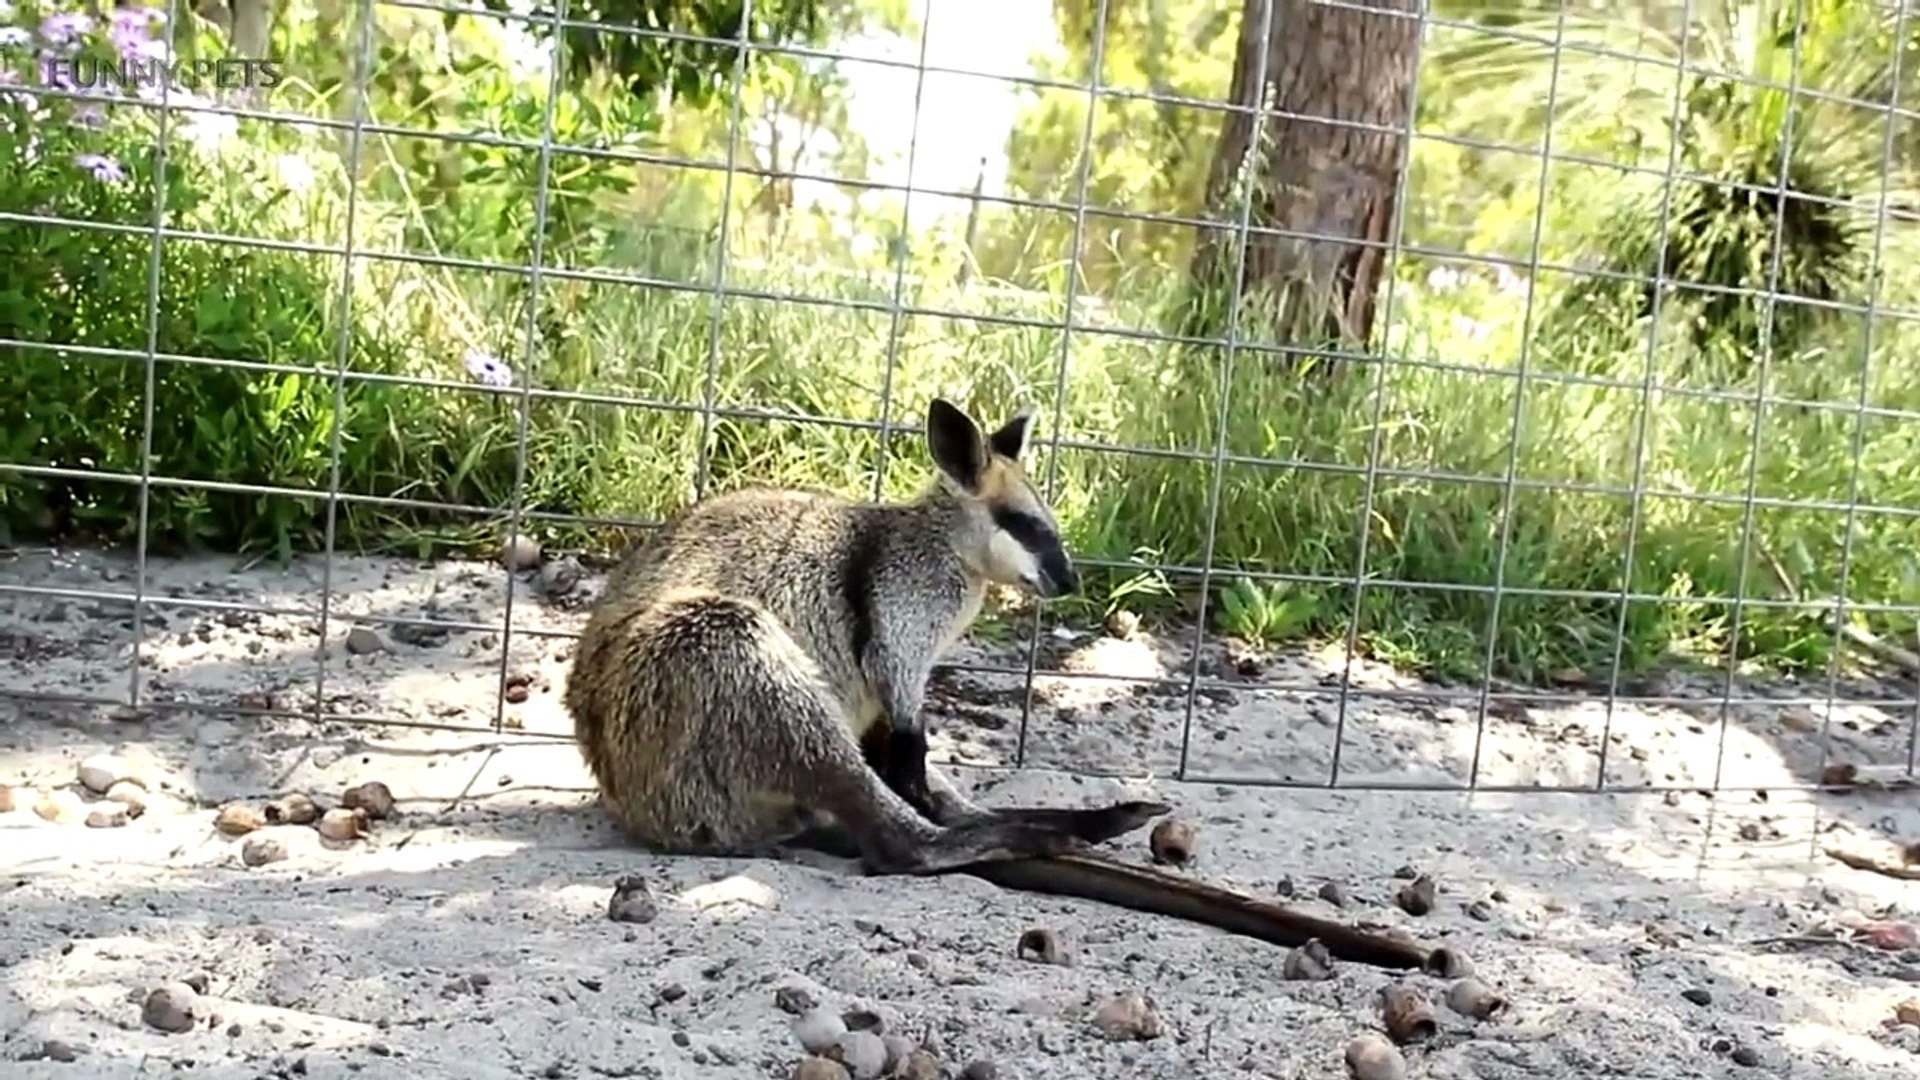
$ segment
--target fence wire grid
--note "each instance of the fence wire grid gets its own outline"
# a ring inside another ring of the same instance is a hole
[[[1920,220],[1892,189],[1901,131],[1919,115],[1901,96],[1910,8],[1878,5],[1894,43],[1884,99],[1868,101],[1802,82],[1806,0],[1795,1],[1785,80],[1703,68],[1689,43],[1699,24],[1694,0],[1675,5],[1676,57],[1598,46],[1568,33],[1586,15],[1563,4],[1549,34],[1436,15],[1416,0],[1248,0],[1224,31],[1230,40],[1252,20],[1254,105],[1102,83],[1114,4],[1092,4],[1084,80],[993,73],[928,61],[950,8],[916,4],[913,62],[756,37],[755,0],[730,38],[583,20],[567,1],[518,13],[415,0],[363,0],[344,10],[351,30],[347,117],[275,111],[240,95],[183,102],[165,81],[146,97],[27,80],[10,88],[30,108],[114,106],[156,115],[150,224],[5,208],[0,227],[146,239],[145,347],[136,349],[40,338],[0,322],[0,355],[142,366],[137,473],[59,461],[0,460],[0,479],[137,488],[132,591],[0,582],[10,596],[132,604],[133,650],[124,697],[65,695],[7,686],[0,695],[83,705],[474,728],[328,710],[330,623],[499,633],[492,731],[505,730],[513,638],[576,635],[515,622],[515,608],[530,602],[509,567],[500,622],[339,613],[334,584],[342,506],[475,517],[509,538],[547,525],[644,530],[655,518],[545,510],[529,499],[530,425],[536,403],[564,403],[677,417],[698,425],[691,494],[709,492],[719,422],[807,425],[875,438],[870,497],[885,494],[894,434],[916,454],[920,401],[899,396],[907,323],[932,318],[1057,336],[1040,396],[1043,493],[1058,496],[1068,456],[1164,461],[1204,469],[1206,491],[1198,561],[1079,557],[1080,564],[1120,574],[1192,581],[1191,653],[1181,681],[1177,779],[1308,787],[1555,791],[1696,791],[1701,783],[1609,784],[1615,713],[1620,707],[1710,706],[1717,712],[1712,790],[1742,790],[1722,781],[1732,709],[1749,705],[1819,709],[1823,772],[1836,711],[1857,707],[1908,714],[1904,775],[1913,779],[1920,745],[1920,697],[1909,689],[1850,699],[1840,692],[1848,617],[1920,615],[1920,601],[1849,591],[1859,523],[1867,515],[1920,537],[1920,506],[1874,503],[1861,496],[1868,422],[1914,423],[1920,411],[1870,399],[1875,332],[1920,315],[1880,297],[1888,235]],[[1524,277],[1519,340],[1508,367],[1466,363],[1389,347],[1300,346],[1246,332],[1242,289],[1234,290],[1220,335],[1125,325],[1106,315],[1083,267],[1093,236],[1130,225],[1228,232],[1234,282],[1247,280],[1250,248],[1269,240],[1335,243],[1380,259],[1376,326],[1393,328],[1410,258]],[[1257,221],[1254,185],[1216,212],[1160,212],[1101,203],[1092,188],[1103,102],[1203,111],[1209,132],[1243,115],[1258,134],[1280,119],[1390,138],[1397,154],[1384,239],[1293,229]],[[164,181],[180,157],[180,126],[196,115],[298,127],[342,138],[346,183],[339,245],[181,227]],[[324,488],[170,474],[155,449],[157,383],[164,365],[326,379],[331,395]],[[1668,138],[1659,166],[1555,148],[1556,112],[1566,107],[1566,66],[1595,60],[1627,62],[1662,79],[1670,131],[1682,132],[1689,79],[1710,75],[1740,93],[1783,92],[1786,105],[1771,181],[1744,183],[1687,168],[1684,137]],[[388,48],[375,34],[380,11],[494,22],[534,32],[546,53],[538,138],[383,123],[372,114],[371,87]],[[183,243],[338,260],[330,360],[326,364],[164,349],[162,283],[167,247]],[[382,139],[534,154],[529,257],[513,262],[355,245],[367,198],[363,174]],[[166,489],[267,499],[324,500],[320,595],[311,607],[153,594],[149,563],[152,493]],[[513,483],[505,506],[354,492],[343,487],[349,387],[355,384],[488,396],[512,409]],[[908,71],[914,87],[904,183],[759,164],[743,152],[750,72],[763,56]],[[353,367],[356,269],[379,263],[523,281],[527,296],[510,386]],[[568,64],[569,30],[724,51],[725,159],[558,141],[558,115],[589,93]],[[549,255],[559,159],[720,176],[717,236],[701,282],[577,264]],[[885,300],[755,287],[729,255],[735,187],[745,179],[765,185],[810,183],[901,198]],[[698,296],[708,305],[696,397],[539,385],[542,291],[571,284]],[[887,321],[872,418],[723,401],[725,307],[731,302],[864,311]],[[1080,98],[1067,199],[915,182],[915,159],[945,133],[921,128],[928,76],[954,76]],[[261,708],[153,698],[143,684],[141,650],[154,606],[318,619],[321,647],[309,708]],[[917,198],[1070,217],[1058,319],[921,304],[908,267]],[[1624,693],[1625,642],[1631,605],[1722,605],[1730,650],[1753,612],[1772,609],[1819,617],[1830,639],[1815,693],[1741,695],[1738,662],[1725,661],[1715,696]],[[1417,24],[1401,122],[1384,125],[1285,110],[1276,101],[1276,43],[1310,6]],[[1184,448],[1128,442],[1122,430],[1076,435],[1067,419],[1076,343],[1103,338],[1154,347],[1211,348],[1217,418]],[[1244,469],[1344,477],[1359,485],[1350,573],[1300,572],[1217,557],[1229,472]],[[1362,462],[1237,452],[1229,431],[1236,366],[1304,357],[1328,363],[1366,388],[1353,421],[1367,433]],[[1522,156],[1537,164],[1524,259],[1409,240],[1408,216],[1423,209],[1409,181],[1417,143]],[[1546,88],[1539,145],[1420,129],[1425,52],[1441,30],[1545,50]],[[1338,675],[1290,682],[1209,677],[1202,659],[1228,579],[1260,587],[1329,589],[1341,597]],[[1208,776],[1190,769],[1198,702],[1213,691],[1335,696],[1330,769],[1324,777],[1287,779]],[[1355,674],[1368,592],[1421,591],[1485,597],[1488,615],[1476,638],[1481,676],[1464,689],[1360,686]],[[1489,581],[1438,580],[1369,571],[1382,530],[1375,497],[1385,483],[1492,486],[1500,492]],[[1392,371],[1511,382],[1509,411],[1478,422],[1505,426],[1504,455],[1490,472],[1469,461],[1416,468],[1386,460]],[[1549,173],[1560,165],[1593,167],[1659,182],[1658,231],[1651,275],[1542,255],[1552,222]],[[1626,500],[1619,587],[1564,587],[1508,581],[1516,501],[1531,492]],[[1537,282],[1553,275],[1643,288],[1650,299],[1638,378],[1542,367],[1535,326]],[[1631,478],[1619,483],[1522,476],[1526,392],[1540,386],[1634,395]],[[1467,705],[1474,728],[1463,784],[1343,779],[1342,749],[1357,705],[1368,700]],[[1602,693],[1524,686],[1495,676],[1503,607],[1531,600],[1609,604],[1615,613]],[[1594,702],[1604,709],[1593,784],[1496,785],[1480,778],[1489,720],[1504,708]],[[1677,596],[1633,587],[1645,508],[1655,498],[1738,512],[1735,582],[1730,597]],[[1771,208],[1763,288],[1669,276],[1675,195],[1690,183]],[[1662,306],[1681,292],[1759,310],[1754,389],[1686,385],[1661,379]],[[1702,491],[1649,472],[1648,426],[1657,399],[1715,404],[1753,412],[1739,491]],[[1775,511],[1843,514],[1836,591],[1822,598],[1748,595],[1758,515]],[[1876,120],[1879,172],[1872,200],[1793,188],[1797,116],[1814,101],[1865,111]],[[1845,498],[1788,497],[1759,490],[1769,412],[1834,414],[1849,446]],[[1859,320],[1863,332],[1848,366],[1852,395],[1777,394],[1772,386],[1777,309],[1788,304]],[[1864,298],[1784,292],[1789,221],[1821,209],[1870,216]],[[1022,681],[1014,766],[1026,766],[1039,677],[1164,685],[1166,677],[1039,669],[1046,618],[1027,612],[1020,664],[945,664],[945,669]],[[190,12],[169,0],[157,36],[171,55]]]

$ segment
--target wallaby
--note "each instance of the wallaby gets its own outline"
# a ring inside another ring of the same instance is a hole
[[[936,476],[917,499],[868,504],[817,492],[752,488],[700,500],[665,523],[614,568],[578,642],[565,696],[579,747],[608,810],[631,837],[662,854],[759,855],[807,845],[857,857],[870,873],[967,872],[1017,888],[1080,896],[1194,919],[1288,945],[1318,935],[1336,954],[1394,966],[1420,966],[1426,954],[1409,943],[1383,941],[1237,894],[1093,855],[1089,846],[1129,833],[1172,809],[1164,803],[1134,800],[1090,809],[987,809],[928,764],[922,705],[932,667],[979,613],[989,584],[1021,588],[1043,600],[1071,594],[1080,585],[1052,513],[1022,468],[1035,414],[1027,408],[988,434],[957,406],[936,397],[928,408],[925,434]]]

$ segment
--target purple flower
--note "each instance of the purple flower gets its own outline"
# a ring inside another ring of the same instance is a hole
[[[119,164],[111,159],[99,154],[78,154],[72,159],[75,165],[89,172],[97,180],[107,183],[118,183],[126,180],[125,172]]]
[[[91,17],[82,13],[61,13],[47,16],[38,28],[42,38],[50,44],[59,45],[70,44],[92,30],[94,23]]]
[[[503,388],[513,385],[513,376],[511,370],[502,360],[489,354],[474,350],[468,350],[463,361],[469,373],[487,385],[499,388]]]
[[[70,125],[96,129],[103,127],[105,123],[105,113],[99,106],[87,105],[74,110],[69,120]]]

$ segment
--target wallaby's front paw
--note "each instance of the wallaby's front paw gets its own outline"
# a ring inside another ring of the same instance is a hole
[[[1089,843],[1100,843],[1135,831],[1154,819],[1170,812],[1170,805],[1149,801],[1126,801],[1107,807],[1077,812],[1074,833]]]

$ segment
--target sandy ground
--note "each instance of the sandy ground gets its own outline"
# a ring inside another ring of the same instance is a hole
[[[625,846],[593,808],[560,701],[572,631],[598,580],[559,563],[512,580],[512,633],[502,634],[510,577],[498,566],[342,558],[333,563],[326,649],[320,649],[321,562],[243,567],[227,559],[154,560],[138,672],[144,710],[124,708],[133,673],[133,562],[117,553],[22,551],[0,556],[0,775],[18,805],[0,816],[0,1053],[7,1077],[788,1077],[802,1052],[793,1028],[794,987],[831,1011],[864,1010],[936,1054],[946,1075],[1021,1078],[1338,1078],[1348,1037],[1377,1023],[1383,972],[1342,965],[1330,981],[1283,980],[1283,950],[1166,919],[1002,890],[972,878],[869,879],[836,862],[665,859]],[[1078,804],[1150,793],[1199,829],[1195,876],[1333,912],[1316,894],[1331,881],[1350,896],[1342,918],[1391,924],[1463,949],[1514,1004],[1483,1025],[1441,1009],[1439,1037],[1408,1052],[1412,1076],[1439,1078],[1913,1077],[1920,1068],[1920,1027],[1889,1023],[1901,1002],[1920,996],[1920,950],[1786,939],[1920,911],[1920,885],[1845,868],[1819,854],[1821,845],[1920,837],[1920,800],[1911,791],[1816,795],[1780,789],[1816,776],[1823,725],[1837,759],[1905,767],[1914,687],[1850,679],[1829,711],[1823,685],[1738,685],[1746,701],[1721,709],[1713,678],[1675,675],[1631,688],[1642,700],[1495,698],[1482,733],[1472,692],[1441,690],[1362,662],[1343,708],[1335,653],[1242,658],[1208,642],[1185,741],[1190,639],[1048,632],[1027,723],[1022,725],[1024,646],[974,642],[934,687],[935,747],[989,803]],[[306,825],[272,825],[243,839],[213,829],[217,807],[304,791],[326,806],[369,779],[389,785],[400,808],[362,840],[330,842]],[[1474,765],[1481,785],[1592,784],[1605,746],[1608,783],[1738,788],[1649,794],[1425,793],[1235,786],[1259,778],[1324,784],[1335,763],[1343,784],[1464,783]],[[147,811],[123,824],[82,824],[108,804],[75,782],[80,762],[104,751],[147,788]],[[1107,1039],[1092,1020],[1100,1004],[1132,991],[1152,1002],[1164,1029],[1153,1039]],[[167,1034],[141,1019],[151,989],[190,977],[203,985],[191,1031]],[[644,877],[660,907],[650,923],[610,921],[608,895],[624,875]],[[1053,927],[1073,955],[1065,966],[1017,958],[1013,943],[1032,926]],[[1391,902],[1412,871],[1439,881],[1438,906],[1416,919]],[[250,868],[240,852],[271,836],[287,857]],[[1144,859],[1143,833],[1113,846]],[[1172,782],[1184,745],[1191,782]],[[509,682],[526,700],[498,705]]]

